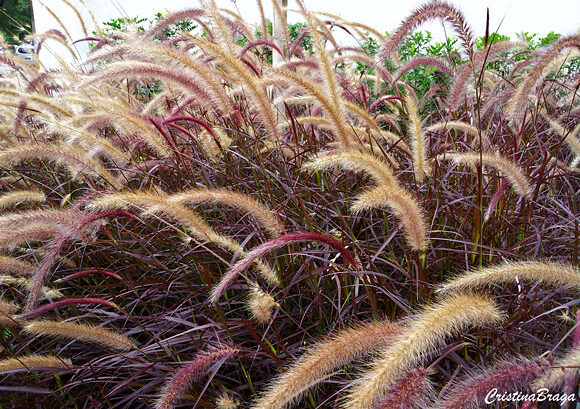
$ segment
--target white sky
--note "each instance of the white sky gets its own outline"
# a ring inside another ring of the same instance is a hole
[[[502,20],[500,32],[511,36],[516,32],[526,31],[542,34],[553,31],[565,34],[574,34],[580,27],[580,0],[451,0],[465,15],[476,35],[483,35],[485,30],[486,7],[490,7],[490,30],[496,30]],[[313,11],[327,11],[349,20],[362,22],[383,31],[392,31],[414,8],[426,2],[423,0],[305,0],[307,9]],[[155,0],[99,0],[92,3],[115,3],[126,9],[128,14],[137,12],[144,17],[148,10],[157,11],[161,9],[181,9],[189,7],[196,7],[199,3],[195,0],[169,0],[162,2]],[[237,7],[242,17],[251,22],[259,22],[259,17],[255,0],[218,0],[218,5],[234,9]],[[271,15],[272,11],[269,0],[263,0],[266,13]],[[289,8],[296,8],[294,1],[289,0]],[[289,15],[290,21],[298,19]],[[60,0],[49,0],[56,3]]]
[[[501,26],[498,31],[513,38],[515,33],[525,31],[542,35],[552,31],[565,35],[577,33],[580,28],[580,0],[449,0],[462,11],[477,37],[485,33],[486,7],[490,8],[490,31],[496,31],[501,21]],[[388,31],[392,32],[418,5],[425,4],[425,0],[304,0],[308,11],[324,11],[336,14],[348,20],[360,22],[373,27],[383,32]],[[127,16],[152,17],[157,11],[174,10],[199,7],[199,0],[84,0],[85,5],[92,10],[98,22],[106,21],[114,17]],[[62,0],[33,0],[37,33],[41,33],[49,29],[59,28],[57,23],[40,3],[42,2],[52,9],[66,25],[73,38],[83,38],[75,16]],[[260,19],[255,0],[216,0],[220,7],[225,7],[238,11],[247,22],[258,23]],[[436,40],[441,41],[444,37],[441,23],[424,24],[420,29],[431,31]],[[262,0],[267,16],[272,19],[272,11],[271,0]],[[48,42],[40,56],[42,61],[47,61],[50,46]],[[289,12],[289,22],[294,22],[300,19],[298,14]],[[338,40],[344,43],[353,42],[346,36],[337,35]],[[85,8],[80,6],[86,22],[90,21]],[[289,0],[289,9],[297,8],[294,0]],[[447,25],[447,35],[454,36],[452,32]],[[79,6],[80,0],[70,0]],[[81,44],[76,47],[82,49],[86,46]]]

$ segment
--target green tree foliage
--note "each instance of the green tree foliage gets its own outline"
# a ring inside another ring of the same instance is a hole
[[[0,31],[9,42],[16,42],[23,39],[24,36],[31,31],[31,0],[0,0]]]

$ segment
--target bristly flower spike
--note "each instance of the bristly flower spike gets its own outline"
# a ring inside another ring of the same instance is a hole
[[[196,381],[203,377],[211,364],[217,361],[228,359],[236,355],[240,350],[232,347],[222,347],[206,352],[201,352],[188,364],[182,368],[167,382],[155,407],[157,409],[171,409],[181,397],[186,390]]]

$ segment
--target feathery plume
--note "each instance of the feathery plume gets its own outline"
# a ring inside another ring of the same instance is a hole
[[[26,333],[37,335],[43,335],[71,339],[78,339],[88,342],[109,347],[118,350],[125,351],[136,348],[132,340],[126,336],[107,329],[90,325],[68,322],[44,320],[42,321],[32,321],[26,324],[23,329]]]
[[[323,87],[319,84],[304,77],[304,76],[290,70],[282,68],[277,68],[270,70],[272,78],[265,78],[264,83],[268,84],[279,85],[280,82],[289,82],[313,95],[324,110],[327,117],[332,123],[337,142],[341,143],[342,147],[346,150],[351,146],[349,125],[346,120],[346,116],[342,108],[343,100],[335,105]]]
[[[300,1],[299,4],[311,30],[312,41],[315,51],[315,56],[318,61],[323,73],[323,89],[326,95],[333,107],[333,117],[337,126],[337,131],[340,136],[340,140],[344,145],[346,151],[350,146],[348,135],[348,128],[344,112],[337,81],[336,74],[332,68],[333,64],[329,54],[326,50],[317,27],[322,26],[323,30],[326,27],[315,17],[304,9],[303,5]]]
[[[95,73],[84,83],[80,86],[84,86],[103,81],[127,78],[135,79],[140,78],[144,79],[157,78],[163,79],[165,82],[169,82],[185,89],[205,102],[210,104],[218,110],[219,106],[211,97],[202,85],[197,82],[187,71],[182,70],[178,70],[173,67],[164,67],[152,62],[129,61],[122,61],[124,62],[112,63],[108,65],[102,70]]]
[[[196,19],[202,17],[206,15],[206,11],[202,9],[184,9],[186,10],[177,11],[169,14],[165,16],[154,26],[150,29],[148,31],[144,32],[144,36],[149,38],[161,35],[165,29],[176,23],[189,19]]]
[[[161,157],[169,157],[172,153],[162,137],[148,118],[146,118],[129,108],[127,105],[120,102],[120,98],[97,99],[92,95],[90,99],[67,96],[66,100],[82,107],[83,111],[89,111],[90,113],[76,116],[70,120],[72,126],[84,124],[89,121],[95,121],[118,127],[124,130],[129,134],[136,134]],[[99,92],[92,87],[89,89]]]
[[[198,135],[199,141],[203,147],[206,154],[211,161],[215,162],[222,154],[224,150],[228,149],[233,141],[227,134],[219,129],[214,129],[214,136],[211,135],[207,130],[203,129]]]
[[[13,318],[13,314],[17,311],[19,307],[15,304],[0,299],[0,325],[9,326],[13,326],[15,322]]]
[[[415,171],[415,175],[418,181],[422,183],[424,175],[429,176],[431,175],[431,171],[427,153],[426,141],[422,129],[417,105],[418,103],[416,97],[412,91],[408,89],[407,93],[406,104],[408,112],[408,127],[410,136],[413,159],[413,164]]]
[[[453,129],[464,132],[470,135],[475,137],[479,137],[479,130],[475,127],[467,123],[459,121],[442,121],[429,126],[429,127],[425,128],[425,132],[433,132],[441,130]]]
[[[551,390],[557,390],[563,387],[569,378],[577,376],[580,372],[580,346],[578,344],[563,356],[555,361],[551,369],[533,383],[535,388],[547,388]]]
[[[60,0],[62,1],[73,11],[77,18],[80,24],[82,29],[85,36],[88,36],[88,33],[87,28],[85,22],[80,13],[77,7],[76,7],[68,0]]]
[[[267,40],[270,36],[268,25],[265,15],[263,5],[261,0],[256,0],[256,4],[257,4],[260,16],[261,26],[261,30],[262,38]]]
[[[453,76],[453,72],[445,61],[441,58],[430,56],[419,57],[413,58],[407,62],[397,70],[395,74],[393,80],[393,84],[397,81],[407,72],[421,65],[429,65],[437,68],[444,74],[451,77]]]
[[[46,197],[43,192],[30,190],[28,191],[18,191],[10,192],[1,196],[0,197],[0,209],[4,209],[13,207],[17,206],[22,203],[41,203],[45,201]]]
[[[467,84],[470,78],[475,81],[473,77],[481,72],[484,63],[488,63],[493,61],[500,57],[502,53],[506,52],[515,48],[524,48],[528,45],[522,42],[500,41],[485,48],[474,55],[472,60],[458,67],[457,71],[448,90],[446,101],[447,109],[450,111],[456,110],[459,106]],[[491,71],[484,71],[485,74]]]
[[[417,368],[406,373],[397,379],[387,397],[374,406],[374,409],[418,409],[427,407],[431,396],[435,395],[435,389],[427,377],[432,372],[421,368]]]
[[[505,263],[500,265],[478,269],[464,273],[451,279],[437,290],[443,292],[457,292],[489,286],[493,284],[499,285],[512,282],[517,282],[521,280],[529,282],[539,282],[557,287],[566,286],[580,288],[580,271],[572,266],[568,265],[546,262],[535,261],[525,262]]]
[[[316,156],[307,163],[302,166],[307,170],[320,171],[330,169],[338,166],[346,170],[365,173],[372,177],[376,184],[391,188],[399,185],[393,172],[387,164],[375,156],[367,153],[356,151],[347,151],[334,154],[320,155]]]
[[[5,284],[14,285],[25,288],[31,291],[35,284],[35,282],[33,279],[22,277],[15,277],[7,275],[0,275],[0,284],[4,283]],[[62,298],[63,294],[59,290],[43,286],[42,285],[41,290],[43,295],[49,299]]]
[[[426,4],[418,8],[408,17],[403,22],[387,40],[383,45],[378,55],[382,61],[395,53],[401,41],[411,32],[417,27],[430,20],[437,19],[441,19],[450,23],[462,41],[465,50],[471,55],[473,54],[473,46],[474,42],[470,28],[465,21],[463,14],[457,9],[451,5],[442,1],[435,1]]]
[[[521,119],[526,109],[528,102],[528,98],[534,91],[540,82],[545,69],[560,52],[567,48],[575,47],[580,48],[580,36],[562,37],[552,45],[536,63],[524,79],[518,86],[510,99],[507,103],[505,108],[506,116],[511,119],[517,121]]]
[[[35,223],[55,224],[65,227],[70,227],[78,223],[78,220],[85,216],[80,212],[75,210],[63,209],[44,209],[40,210],[31,210],[11,213],[7,213],[0,215],[0,229],[16,229],[23,228]]]
[[[330,18],[344,26],[348,26],[352,27],[361,38],[368,40],[368,35],[369,33],[373,35],[382,42],[386,41],[386,36],[379,31],[374,28],[369,26],[365,24],[354,21],[349,21],[345,19],[340,16],[324,11],[315,11],[310,13],[312,13],[318,16],[322,16]]]
[[[22,245],[23,243],[48,240],[56,236],[65,234],[71,231],[67,226],[60,225],[53,223],[39,222],[35,222],[28,225],[19,227],[8,231],[0,231],[0,248],[4,248],[11,249]]]
[[[62,29],[65,34],[66,32],[67,37],[72,41],[72,37],[70,33],[67,29],[66,26],[59,17],[51,8],[47,6],[41,1],[39,1],[39,2],[55,20]]]
[[[237,242],[216,232],[196,213],[189,209],[185,206],[175,202],[171,202],[166,195],[157,193],[150,191],[140,191],[138,192],[127,192],[103,195],[88,202],[87,207],[96,210],[127,209],[131,207],[138,209],[143,216],[149,216],[161,214],[169,217],[186,226],[189,232],[198,240],[211,242],[223,248],[239,254],[242,256],[247,253]],[[255,260],[257,269],[264,279],[275,285],[279,285],[279,280],[275,273],[265,264],[260,260]]]
[[[231,396],[225,394],[220,396],[215,400],[216,408],[219,409],[235,409],[239,406],[239,402]]]
[[[33,370],[37,370],[41,368],[52,369],[69,369],[73,367],[72,363],[69,359],[65,359],[51,355],[30,355],[28,356],[23,356],[15,358],[0,360],[0,372],[9,371],[20,369]]]
[[[254,319],[261,324],[265,324],[269,322],[274,308],[278,308],[279,304],[275,301],[273,297],[266,293],[256,284],[254,284],[251,289],[247,302],[247,307]]]
[[[199,380],[206,372],[212,363],[216,361],[229,359],[239,353],[238,349],[230,347],[222,347],[206,352],[198,353],[194,360],[182,368],[167,382],[155,407],[157,409],[171,409],[193,382]]]
[[[268,97],[263,83],[257,79],[253,72],[240,60],[234,54],[230,54],[226,49],[222,49],[219,45],[187,33],[185,34],[205,51],[214,55],[218,58],[239,77],[238,81],[244,84],[244,89],[249,92],[248,98],[256,108],[267,130],[273,138],[279,138],[277,127],[276,113]]]
[[[492,167],[504,173],[514,188],[515,191],[522,196],[529,197],[531,192],[531,188],[528,180],[519,167],[512,161],[498,154],[482,153],[445,153],[438,156],[437,159],[442,160],[451,160],[458,164],[464,163],[465,164],[473,165],[477,163],[481,160],[483,165]]]
[[[52,40],[57,42],[65,48],[70,54],[73,59],[77,59],[77,54],[71,46],[66,40],[66,36],[64,39],[62,36],[50,31],[42,33],[36,33],[26,36],[26,40],[36,40],[37,42],[36,50],[40,50],[43,43],[47,40]]]
[[[308,348],[307,352],[295,363],[283,370],[279,376],[267,389],[252,407],[254,409],[284,409],[288,407],[309,389],[322,381],[339,368],[363,356],[371,354],[390,345],[394,336],[402,330],[400,325],[387,321],[381,321],[362,324],[343,330]]]
[[[407,241],[413,250],[423,252],[427,249],[428,243],[428,230],[423,211],[415,198],[407,191],[403,189],[392,189],[382,186],[378,186],[358,195],[356,200],[351,207],[352,211],[359,212],[375,208],[376,209],[387,207],[391,210],[400,221]]]
[[[239,108],[226,92],[221,81],[216,80],[225,76],[223,72],[213,69],[211,65],[194,58],[188,53],[177,50],[173,47],[161,44],[153,44],[144,42],[137,45],[129,44],[117,46],[109,51],[94,57],[87,62],[95,61],[108,60],[120,54],[131,60],[158,65],[161,59],[171,65],[179,64],[186,68],[185,74],[181,71],[166,72],[162,77],[173,76],[173,82],[185,82],[189,84],[188,88],[197,96],[209,101],[215,109],[225,115],[232,113],[239,113]],[[146,110],[141,113],[146,114]]]
[[[336,166],[340,166],[345,169],[367,173],[373,178],[377,186],[358,195],[351,209],[356,212],[373,208],[389,207],[401,221],[408,242],[414,250],[423,251],[427,248],[427,227],[421,207],[415,198],[399,184],[390,167],[376,156],[361,152],[349,151],[336,154],[318,156],[305,165],[305,169],[316,170],[323,170]]]
[[[71,117],[74,114],[68,109],[64,108],[64,104],[55,98],[51,98],[45,97],[39,94],[33,93],[27,93],[13,89],[3,88],[2,91],[2,95],[8,95],[21,98],[21,101],[25,101],[27,105],[28,104],[39,106],[43,109],[53,113],[59,116]]]
[[[440,409],[460,409],[479,408],[483,403],[483,399],[492,391],[496,391],[498,395],[513,392],[522,392],[529,388],[530,383],[549,368],[549,363],[543,359],[511,359],[496,364],[494,368],[489,368],[465,379],[457,383],[451,390],[447,392],[445,398],[435,404],[435,408]]]
[[[27,160],[40,159],[50,161],[60,165],[65,165],[74,177],[78,174],[84,174],[98,176],[102,178],[116,189],[121,189],[121,183],[95,159],[89,158],[85,152],[71,145],[59,146],[43,143],[35,143],[8,148],[0,151],[0,166],[12,165]]]
[[[7,274],[14,274],[18,276],[24,275],[28,275],[32,274],[35,270],[36,266],[32,264],[12,257],[0,255],[0,272]]]
[[[565,141],[574,154],[576,158],[580,158],[580,139],[577,137],[580,133],[580,124],[576,125],[575,128],[569,131],[564,128],[558,121],[551,119],[543,109],[539,111],[552,128],[561,138],[565,138]]]
[[[338,241],[326,235],[315,233],[294,233],[284,235],[270,241],[262,244],[256,247],[249,252],[245,254],[244,258],[240,260],[235,264],[230,269],[222,278],[218,284],[213,288],[210,300],[214,305],[218,301],[220,297],[234,280],[240,274],[245,270],[257,259],[272,251],[291,244],[307,241],[307,242],[318,241],[331,246],[338,250],[348,262],[358,269],[358,265],[349,251]]]
[[[392,346],[384,350],[381,355],[373,364],[370,370],[362,377],[361,382],[354,386],[349,394],[345,407],[349,409],[371,409],[378,402],[386,398],[394,383],[400,374],[416,365],[422,360],[426,353],[436,348],[449,336],[460,334],[472,326],[482,326],[500,322],[502,318],[502,313],[488,298],[477,295],[467,294],[462,294],[446,298],[437,304],[428,307],[420,314],[413,319],[399,335],[394,338]]]
[[[185,204],[208,203],[213,203],[224,204],[251,214],[270,234],[272,238],[280,236],[284,231],[284,227],[279,221],[277,217],[265,206],[250,196],[245,194],[224,189],[220,189],[198,188],[181,192],[170,196],[168,200],[173,203]]]

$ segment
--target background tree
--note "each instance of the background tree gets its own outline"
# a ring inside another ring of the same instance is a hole
[[[9,42],[23,39],[26,34],[31,31],[31,0],[0,0],[0,31]]]

